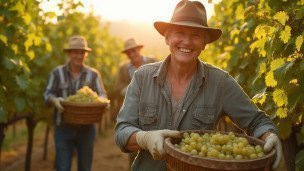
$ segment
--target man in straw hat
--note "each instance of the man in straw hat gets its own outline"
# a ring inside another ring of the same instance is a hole
[[[123,62],[119,67],[118,77],[116,82],[115,89],[118,94],[117,97],[117,107],[115,108],[119,109],[124,99],[125,94],[127,87],[129,84],[131,80],[136,69],[145,64],[156,62],[157,61],[153,58],[141,55],[141,50],[143,47],[143,45],[139,44],[138,45],[134,38],[130,38],[132,39],[127,39],[124,43],[124,48],[122,51],[123,54],[126,54],[129,60],[127,62]],[[129,165],[131,166],[132,163],[137,154],[138,153],[135,152],[127,154],[129,155]]]
[[[68,47],[64,48],[64,51],[67,55],[69,59],[67,64],[56,67],[51,73],[49,79],[44,95],[45,100],[47,104],[55,106],[54,116],[55,128],[54,133],[56,153],[56,171],[67,171],[71,170],[71,164],[73,151],[76,149],[78,157],[78,171],[90,171],[91,169],[95,136],[95,128],[94,124],[86,125],[77,125],[63,122],[61,113],[64,109],[60,102],[67,97],[76,93],[76,91],[84,86],[87,86],[97,93],[102,98],[106,97],[106,93],[101,79],[100,74],[97,70],[85,65],[84,62],[91,50],[88,46],[84,36],[73,36],[69,38]]]
[[[186,130],[200,130],[215,129],[218,120],[225,114],[229,116],[240,128],[244,130],[250,135],[266,141],[264,148],[266,152],[270,151],[272,148],[276,148],[277,156],[272,168],[276,168],[281,159],[282,151],[280,141],[277,135],[277,128],[271,119],[262,111],[252,104],[249,98],[235,80],[226,72],[209,64],[204,63],[198,59],[199,55],[206,45],[215,41],[221,36],[222,31],[216,28],[212,28],[207,25],[207,20],[205,7],[198,1],[180,1],[175,8],[173,15],[170,22],[155,22],[154,26],[159,33],[165,37],[165,41],[169,48],[171,53],[165,60],[160,62],[146,65],[136,71],[126,93],[125,101],[118,115],[115,130],[115,136],[117,145],[125,152],[141,150],[132,165],[132,170],[165,170],[166,168],[163,158],[165,154],[163,146],[164,138],[169,137],[182,137],[179,131]]]

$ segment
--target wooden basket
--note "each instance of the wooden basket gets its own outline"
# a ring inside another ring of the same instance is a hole
[[[61,103],[64,108],[63,117],[63,119],[65,123],[78,124],[91,124],[98,123],[101,121],[102,115],[104,112],[107,105],[107,103],[82,103],[72,102],[62,101]]]
[[[167,171],[226,171],[230,170],[237,171],[271,171],[271,165],[275,159],[275,149],[268,153],[263,157],[255,159],[239,160],[226,160],[214,158],[210,158],[197,156],[182,151],[178,149],[173,145],[180,142],[182,138],[174,138],[176,139],[169,138],[165,138],[164,148],[167,154],[165,158],[166,165],[167,167]],[[263,141],[243,134],[234,134],[238,137],[243,137],[247,138],[250,144],[255,145],[260,145],[263,147],[264,143]],[[219,132],[223,134],[229,134],[226,132],[205,130],[203,131],[186,131],[189,132],[195,132],[200,134],[209,133],[214,133]]]

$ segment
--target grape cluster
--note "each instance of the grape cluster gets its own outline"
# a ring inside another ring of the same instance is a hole
[[[174,144],[179,150],[190,153],[190,154],[199,156],[203,157],[216,158],[230,160],[239,160],[254,159],[262,157],[265,155],[263,149],[259,144],[254,146],[249,144],[248,140],[244,137],[237,137],[232,131],[227,134],[222,134],[218,132],[216,133],[205,133],[202,135],[192,132],[193,133],[184,132],[182,140],[179,144]]]
[[[84,87],[78,90],[75,95],[70,95],[72,96],[67,97],[66,101],[71,102],[91,103],[109,103],[109,101],[108,99],[99,97],[97,93],[92,90],[87,86],[84,86]]]

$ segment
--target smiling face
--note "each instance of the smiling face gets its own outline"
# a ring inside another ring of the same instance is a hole
[[[205,46],[206,45],[204,40],[206,38],[204,33],[201,29],[197,28],[182,26],[181,26],[174,25],[169,28],[168,29],[165,35],[166,43],[169,46],[171,54],[171,61],[174,62],[182,64],[188,64],[195,63],[202,50],[204,50]]]
[[[70,50],[67,53],[69,57],[69,62],[71,67],[77,68],[81,68],[83,66],[85,58],[88,56],[88,52],[84,50],[74,49]]]

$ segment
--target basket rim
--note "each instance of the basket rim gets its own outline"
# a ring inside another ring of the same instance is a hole
[[[65,101],[61,101],[61,105],[62,103],[63,107],[65,106],[69,106],[71,107],[75,106],[80,107],[104,107],[108,105],[110,103],[108,102],[87,102],[89,103],[81,102],[73,102]]]
[[[236,163],[245,165],[248,163],[255,161],[264,163],[268,163],[269,158],[273,163],[276,152],[275,148],[273,148],[270,152],[265,154],[265,156],[255,159],[232,160],[228,160],[215,158],[203,157],[184,152],[178,149],[174,146],[172,142],[171,142],[174,138],[170,137],[166,138],[164,144],[164,148],[167,154],[175,158],[178,158],[175,156],[180,156],[182,157],[177,159],[189,164],[204,167],[206,167],[206,163],[212,163],[211,165],[217,167],[213,169],[218,169],[216,163],[220,162],[228,165],[230,164],[234,164]],[[209,133],[214,133],[218,132],[224,134],[228,134],[229,132],[210,130],[184,130],[186,131],[181,131],[182,133],[184,132]],[[251,140],[256,141],[261,144],[262,144],[262,147],[265,143],[265,142],[259,139],[243,134],[233,133],[238,137],[244,137]],[[194,162],[198,160],[201,162]],[[175,138],[176,139],[182,139],[180,138]]]

